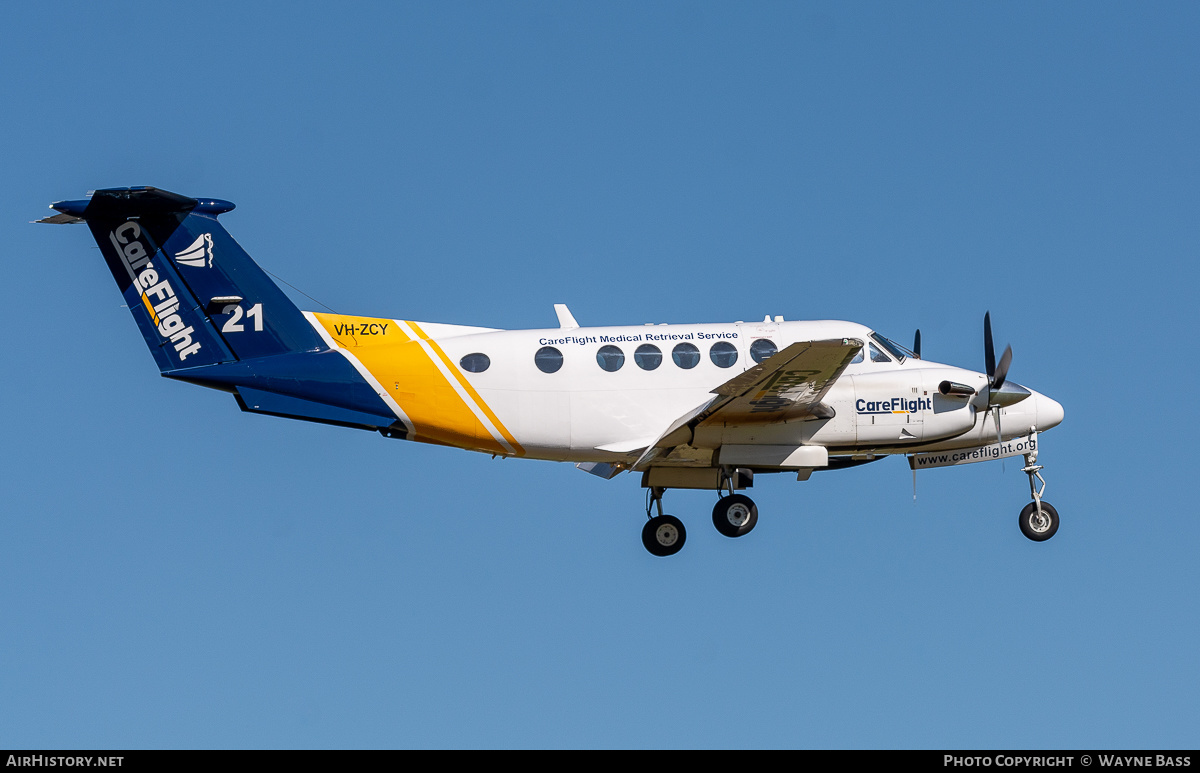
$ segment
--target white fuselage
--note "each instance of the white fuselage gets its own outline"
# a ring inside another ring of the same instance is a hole
[[[753,322],[749,323],[560,328],[506,331],[420,323],[420,328],[457,368],[472,354],[485,354],[490,365],[481,372],[462,371],[462,375],[530,458],[570,461],[621,461],[654,441],[672,422],[712,398],[712,390],[755,365],[751,346],[764,338],[778,351],[797,341],[856,339],[866,342],[861,360],[849,365],[822,401],[834,411],[833,418],[732,426],[706,426],[696,433],[692,446],[713,449],[730,444],[820,445],[839,455],[886,454],[977,446],[996,441],[995,427],[985,418],[987,377],[981,373],[908,357],[902,360],[876,344],[868,327],[844,321]],[[1054,426],[1062,420],[1062,407],[1034,391],[1029,398],[1000,410],[1003,438],[1009,439]],[[549,346],[561,354],[561,365],[555,372],[542,372],[534,356]],[[975,398],[941,396],[937,385],[948,380],[976,388]],[[608,347],[609,357],[599,358],[602,347]]]

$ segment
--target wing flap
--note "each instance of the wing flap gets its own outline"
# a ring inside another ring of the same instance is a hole
[[[692,430],[706,412],[715,404],[720,401],[721,397],[715,397],[703,403],[677,419],[652,443],[648,446],[632,467],[636,470],[644,469],[646,465],[655,458],[666,453],[671,449],[679,445],[685,445],[691,442],[693,434]]]

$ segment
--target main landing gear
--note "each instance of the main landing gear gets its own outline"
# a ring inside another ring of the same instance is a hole
[[[661,487],[652,487],[650,491],[650,500],[647,505],[647,521],[642,531],[642,538],[645,548],[653,555],[662,557],[672,555],[681,550],[686,540],[686,531],[681,521],[674,516],[663,513],[662,497],[666,489]],[[658,516],[651,516],[651,509],[657,505]]]
[[[676,553],[685,545],[686,531],[681,521],[674,516],[663,513],[662,498],[666,490],[664,487],[653,487],[649,489],[650,497],[647,506],[647,522],[642,531],[643,544],[650,553],[656,556],[668,556]],[[727,537],[734,538],[747,534],[756,526],[758,513],[755,503],[747,496],[735,493],[732,480],[727,477],[722,481],[728,491],[713,508],[712,517],[713,523],[718,532]],[[656,507],[657,516],[650,515]]]
[[[1036,465],[1037,456],[1036,435],[1031,435],[1032,451],[1024,455],[1026,465],[1022,470],[1028,477],[1033,501],[1023,508],[1019,517],[1019,526],[1022,532],[1028,539],[1039,542],[1049,540],[1059,529],[1059,515],[1052,505],[1041,499],[1047,484],[1040,473],[1044,466]],[[1041,483],[1040,489],[1035,484],[1035,479]]]
[[[758,516],[757,507],[748,496],[732,493],[722,497],[714,507],[712,515],[713,523],[718,532],[727,537],[733,538],[741,536],[752,530],[757,522]]]

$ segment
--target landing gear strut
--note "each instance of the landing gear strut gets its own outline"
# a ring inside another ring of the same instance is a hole
[[[1022,532],[1028,539],[1039,542],[1047,540],[1054,536],[1059,526],[1059,516],[1054,507],[1041,499],[1047,484],[1040,473],[1044,466],[1037,465],[1036,430],[1031,436],[1032,451],[1024,455],[1026,465],[1022,470],[1028,477],[1033,501],[1023,508],[1019,517],[1019,525]],[[1035,484],[1035,479],[1041,483],[1040,489]]]
[[[681,521],[674,516],[663,513],[662,500],[666,488],[654,487],[650,489],[650,500],[647,505],[647,522],[642,531],[642,538],[645,548],[653,555],[662,557],[672,555],[681,550],[686,540],[686,531]],[[657,516],[651,516],[651,510],[657,506]]]

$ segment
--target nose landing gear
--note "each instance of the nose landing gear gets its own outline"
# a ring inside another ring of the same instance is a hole
[[[1033,501],[1023,508],[1019,517],[1019,525],[1022,532],[1028,539],[1039,542],[1048,540],[1057,532],[1059,525],[1059,515],[1053,506],[1041,499],[1046,487],[1046,482],[1039,473],[1044,467],[1036,464],[1037,456],[1036,442],[1034,442],[1032,451],[1024,455],[1026,465],[1022,470],[1028,477]],[[1035,479],[1041,483],[1040,488],[1035,485]],[[1033,434],[1030,439],[1035,439],[1037,434]]]

